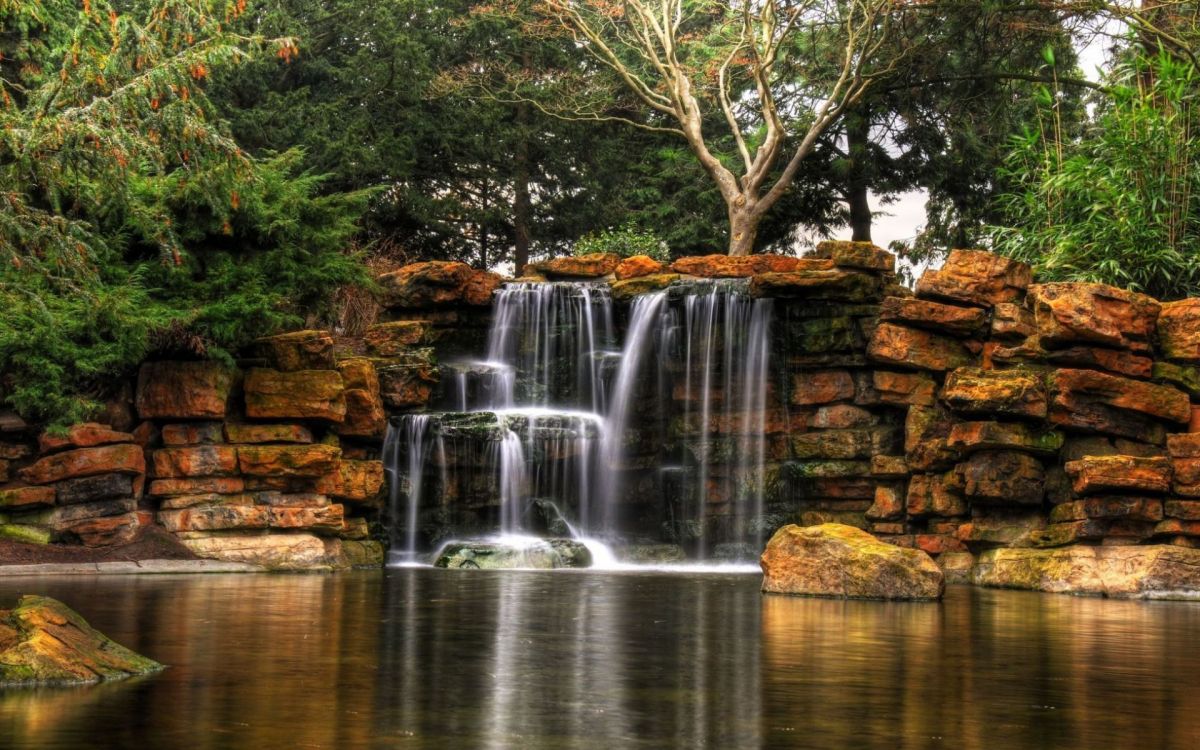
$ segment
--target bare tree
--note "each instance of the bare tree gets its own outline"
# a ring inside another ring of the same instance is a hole
[[[894,0],[536,0],[533,23],[564,30],[575,47],[612,73],[642,111],[615,110],[610,101],[596,100],[593,106],[581,106],[578,100],[549,101],[538,97],[528,98],[546,113],[559,117],[625,122],[645,129],[681,135],[718,188],[728,210],[730,255],[753,253],[759,222],[791,186],[802,161],[812,152],[820,137],[890,64],[877,59],[898,14],[911,3]],[[724,120],[724,132],[705,133],[705,125]]]

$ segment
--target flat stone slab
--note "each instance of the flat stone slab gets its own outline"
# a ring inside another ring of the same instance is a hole
[[[220,573],[258,573],[268,571],[264,567],[251,564],[210,560],[160,560],[64,563],[52,563],[0,565],[0,577],[42,576],[53,575],[122,575]]]
[[[1098,546],[1077,545],[1050,549],[1004,548],[990,550],[981,554],[972,572],[972,583],[981,586],[1128,599],[1200,600],[1200,550],[1172,545]]]

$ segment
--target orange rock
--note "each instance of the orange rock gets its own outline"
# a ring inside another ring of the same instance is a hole
[[[1045,352],[1043,358],[1048,363],[1066,367],[1099,369],[1126,376],[1141,379],[1150,379],[1154,363],[1151,358],[1123,350],[1116,350],[1097,347],[1074,346],[1070,348]]]
[[[1193,363],[1200,363],[1200,299],[1192,298],[1163,304],[1157,325],[1160,349],[1165,358],[1177,361]]]
[[[1190,419],[1188,426],[1188,431],[1192,433],[1200,433],[1200,405],[1192,405]]]
[[[1031,282],[1031,270],[1028,265],[981,250],[952,250],[942,267],[937,270],[926,271],[918,282],[916,292],[918,297],[949,300],[987,307],[1000,303],[1017,301]]]
[[[336,427],[336,432],[341,435],[363,437],[380,437],[386,432],[386,416],[381,396],[380,383],[374,364],[370,359],[359,357],[340,360],[337,365],[337,370],[341,373],[345,387],[346,414],[344,422]]]
[[[14,488],[0,489],[0,509],[25,508],[42,505],[53,505],[55,500],[55,491],[54,487],[30,486],[23,486]]]
[[[1172,460],[1174,479],[1173,490],[1175,494],[1187,497],[1200,497],[1200,458],[1176,458]]]
[[[957,412],[1007,415],[1020,417],[1043,418],[1047,415],[1047,397],[1042,378],[1036,373],[1020,370],[987,370],[966,367],[953,370],[947,377],[941,396],[944,403]]]
[[[279,478],[292,477],[318,477],[330,473],[336,467],[341,454],[340,449],[331,445],[316,444],[312,445],[242,445],[237,448],[240,471],[247,476]]]
[[[843,429],[870,426],[878,423],[878,417],[865,409],[848,404],[835,404],[819,407],[808,421],[810,427],[820,429]]]
[[[875,369],[872,373],[872,383],[882,403],[898,406],[920,405],[925,406],[932,406],[935,402],[936,383],[925,373],[895,372]]]
[[[1161,521],[1164,516],[1164,501],[1160,498],[1124,497],[1093,497],[1056,505],[1052,510],[1049,519],[1051,523],[1057,523],[1089,519],[1106,519],[1123,518],[1136,521]]]
[[[160,511],[157,515],[157,522],[171,533],[239,529],[266,529],[269,525],[269,507],[254,505],[238,505],[226,503],[211,505],[200,505],[182,509]]]
[[[246,413],[251,418],[270,419],[274,418],[322,420],[337,423],[343,422],[346,414],[346,406],[342,376],[338,372],[330,370],[307,370],[288,372],[259,368],[253,368],[247,372],[244,385]]]
[[[895,256],[869,242],[841,241],[827,241],[818,242],[814,251],[808,258],[831,259],[837,267],[852,268],[893,273],[895,266]]]
[[[663,273],[666,268],[664,264],[644,255],[636,255],[624,259],[615,267],[615,275],[618,280],[622,280]]]
[[[333,531],[341,531],[344,524],[344,506],[336,503],[319,507],[284,507],[272,506],[267,509],[268,526],[272,528],[293,529],[307,529]]]
[[[881,484],[876,487],[873,504],[865,513],[865,517],[870,520],[881,521],[902,519],[905,511],[905,499],[898,487],[894,486]],[[902,533],[902,529],[894,533]]]
[[[1091,370],[1060,369],[1051,373],[1048,381],[1051,394],[1050,419],[1056,424],[1137,439],[1152,443],[1162,443],[1164,430],[1154,419],[1186,424],[1191,415],[1191,405],[1187,395],[1169,386],[1128,379]]]
[[[90,547],[111,546],[131,543],[142,528],[152,522],[146,513],[136,511],[118,515],[88,519],[71,524],[64,529],[64,533],[76,537],[82,545]]]
[[[226,423],[224,427],[225,435],[228,442],[240,444],[245,443],[255,444],[262,443],[298,443],[303,444],[312,443],[314,439],[311,430],[304,426],[296,424],[250,424]]]
[[[909,482],[905,505],[906,513],[912,517],[934,516],[945,517],[965,516],[967,509],[961,493],[954,480],[954,475],[928,474],[914,474]]]
[[[143,419],[182,419],[224,418],[228,399],[234,380],[234,372],[215,362],[159,361],[144,363],[139,370],[136,403],[138,415]]]
[[[221,494],[235,494],[243,492],[245,488],[245,481],[239,477],[213,477],[209,478],[187,478],[159,479],[151,481],[146,494],[159,497],[200,495],[210,493]]]
[[[1022,305],[1014,303],[997,303],[993,309],[990,338],[995,340],[1012,342],[1021,341],[1036,333],[1036,322],[1033,313]]]
[[[19,474],[23,480],[32,484],[46,484],[72,478],[111,473],[144,474],[146,469],[144,453],[140,446],[130,443],[124,443],[88,448],[82,448],[49,455],[21,470]]]
[[[332,471],[319,478],[316,484],[316,491],[344,501],[367,502],[378,499],[384,484],[384,472],[382,462],[377,460],[351,460],[341,459]]]
[[[845,370],[824,370],[820,371],[797,372],[793,377],[793,388],[791,402],[796,405],[807,405],[824,404],[836,401],[853,399],[855,392],[855,383],[850,373]]]
[[[1001,450],[1012,449],[1050,456],[1057,454],[1064,444],[1064,436],[1059,432],[1021,423],[1010,423],[990,421],[959,422],[953,426],[947,439],[947,446],[965,455],[980,450]]]
[[[960,341],[926,331],[904,327],[889,323],[881,323],[876,327],[868,348],[868,356],[874,361],[889,365],[900,365],[935,371],[949,370],[970,364],[974,358]]]
[[[1200,521],[1175,519],[1165,519],[1157,524],[1154,530],[1155,535],[1177,535],[1191,537],[1200,537]]]
[[[1044,349],[1064,348],[1077,344],[1095,344],[1138,351],[1149,351],[1161,307],[1160,303],[1145,295],[1101,284],[1065,282],[1033,285],[1029,289],[1029,303],[1034,311],[1040,340]]]
[[[1171,499],[1162,503],[1163,513],[1168,517],[1176,518],[1184,520],[1200,520],[1200,501],[1192,500],[1183,500]],[[1161,520],[1161,514],[1159,519],[1146,519],[1149,520]]]
[[[236,473],[238,468],[237,453],[233,446],[225,445],[204,445],[200,446],[167,448],[152,452],[152,460],[155,478],[163,478],[228,476]]]
[[[1171,462],[1165,458],[1144,458],[1115,455],[1111,456],[1088,456],[1065,464],[1065,470],[1073,479],[1072,490],[1079,496],[1107,493],[1142,493],[1159,494],[1168,492],[1171,487]]]
[[[255,343],[259,356],[266,358],[271,367],[277,370],[286,371],[332,369],[334,364],[333,348],[335,343],[328,331],[318,330],[302,330],[259,339]]]
[[[917,534],[915,540],[915,547],[931,555],[937,555],[947,552],[966,552],[966,546],[952,535],[944,534]]]
[[[197,423],[185,423],[164,425],[161,431],[162,444],[169,446],[184,446],[214,444],[222,442],[223,438],[222,422],[199,422]]]
[[[363,341],[369,353],[379,356],[394,356],[414,346],[431,344],[435,338],[431,323],[426,320],[405,320],[380,323],[369,326],[363,336]]]
[[[375,363],[379,379],[382,399],[388,407],[401,410],[421,409],[430,405],[433,395],[440,382],[440,371],[435,362],[432,349],[420,349],[407,352],[404,355]]]
[[[974,503],[1017,504],[1022,505],[1041,505],[1044,496],[1045,472],[1040,461],[1025,453],[1013,451],[984,451],[973,454],[964,462],[959,464],[955,470],[967,499]]]
[[[498,274],[474,269],[464,263],[453,261],[427,261],[408,265],[378,277],[378,282],[383,290],[383,303],[385,307],[413,309],[454,305],[464,305],[481,306],[490,304],[492,294],[504,280]]]
[[[1169,455],[1174,458],[1200,458],[1200,433],[1185,433],[1181,434],[1175,434],[1167,436],[1167,446]]]
[[[879,320],[887,322],[896,322],[919,328],[926,328],[954,335],[969,336],[979,332],[988,323],[988,315],[985,309],[977,307],[966,307],[913,298],[888,297],[883,300]]]
[[[815,301],[822,300],[859,303],[876,301],[881,296],[882,284],[877,276],[857,271],[834,268],[827,269],[819,268],[802,269],[793,271],[757,273],[752,278],[748,289],[750,296],[758,298],[796,298]],[[800,261],[813,264],[832,263],[826,260],[796,259]]]
[[[614,253],[595,253],[579,256],[563,256],[528,264],[523,271],[527,275],[540,275],[550,278],[578,279],[583,278],[599,278],[613,274],[621,261],[620,256]]]
[[[765,254],[744,256],[714,255],[693,256],[676,259],[670,266],[670,270],[676,273],[707,278],[742,278],[770,272],[787,272],[813,270],[834,270],[834,262],[827,259],[802,259],[797,257]]]
[[[127,443],[134,442],[133,436],[129,433],[112,430],[109,426],[95,423],[82,423],[69,426],[65,435],[54,435],[44,432],[39,436],[39,451],[44,454],[69,448],[82,448],[117,443]]]

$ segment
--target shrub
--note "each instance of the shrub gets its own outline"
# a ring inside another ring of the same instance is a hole
[[[614,253],[624,258],[639,255],[645,255],[662,262],[668,262],[672,259],[667,244],[654,232],[640,229],[630,222],[615,229],[607,229],[597,233],[590,233],[582,237],[574,244],[573,252],[576,256],[597,253]]]

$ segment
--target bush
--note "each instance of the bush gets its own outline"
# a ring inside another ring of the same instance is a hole
[[[1191,134],[1200,120],[1200,80],[1193,66],[1162,53],[1151,59],[1138,59],[1114,72],[1093,120],[1080,137],[1070,138],[1059,133],[1052,111],[1043,118],[1040,129],[1031,129],[1015,141],[1002,176],[1017,187],[1000,199],[1007,226],[991,228],[994,250],[1033,264],[1040,279],[1101,282],[1137,290],[1165,300],[1200,294],[1200,141]],[[1053,91],[1043,96],[1044,112],[1054,106]]]
[[[661,262],[670,262],[671,258],[668,246],[655,232],[642,230],[630,222],[616,229],[607,229],[597,233],[590,233],[582,237],[574,244],[573,254],[577,256],[598,253],[614,253],[624,258],[639,255],[645,255]]]

